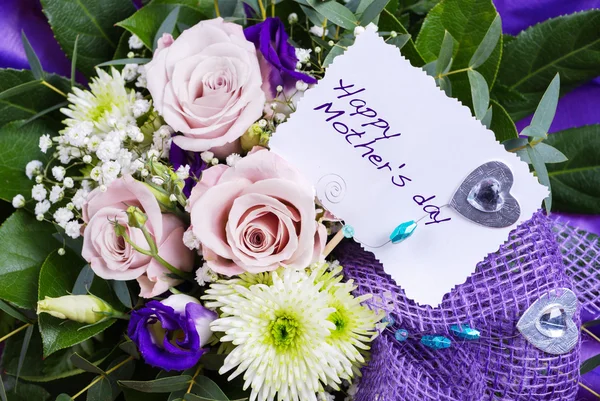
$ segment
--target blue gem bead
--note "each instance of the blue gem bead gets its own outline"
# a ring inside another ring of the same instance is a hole
[[[463,324],[461,325],[452,325],[450,328],[453,334],[460,338],[467,340],[478,340],[480,337],[480,331],[472,328],[469,325]]]
[[[400,342],[404,342],[408,337],[409,334],[407,330],[405,329],[398,329],[397,331],[396,329],[395,336],[396,340]]]
[[[421,343],[426,346],[435,350],[449,348],[451,345],[451,341],[448,337],[440,336],[426,335],[421,338]]]
[[[395,319],[390,315],[388,315],[382,319],[382,322],[387,324],[387,326],[393,326],[395,323]]]
[[[345,238],[351,238],[353,237],[355,232],[353,227],[349,225],[344,225],[342,229],[342,232]]]
[[[399,243],[405,240],[411,236],[417,227],[417,223],[413,220],[402,223],[397,226],[391,234],[389,238],[393,244]]]

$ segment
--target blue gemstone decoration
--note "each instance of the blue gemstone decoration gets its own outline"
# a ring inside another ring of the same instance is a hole
[[[409,334],[407,330],[405,329],[397,329],[395,333],[395,339],[400,342],[404,342],[408,337]]]
[[[463,324],[461,325],[452,325],[450,328],[453,334],[460,338],[467,340],[478,340],[480,337],[480,331],[472,328],[469,325]]]
[[[390,315],[388,315],[382,319],[383,324],[384,323],[387,323],[387,326],[393,326],[395,323],[395,319]]]
[[[435,350],[449,348],[451,345],[451,341],[448,337],[440,336],[426,335],[421,338],[421,343],[426,346]]]
[[[417,227],[417,223],[413,220],[399,224],[390,235],[390,239],[393,244],[399,243],[409,238],[413,233]]]
[[[351,238],[354,236],[355,232],[354,228],[352,226],[348,225],[344,225],[342,229],[342,232],[345,238]]]

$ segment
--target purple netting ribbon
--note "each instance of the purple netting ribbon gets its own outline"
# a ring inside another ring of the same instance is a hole
[[[371,361],[364,369],[356,401],[405,401],[446,400],[469,401],[498,400],[531,401],[535,400],[574,401],[579,388],[580,344],[568,354],[552,355],[533,347],[516,329],[516,323],[531,304],[552,289],[570,288],[578,295],[581,310],[600,315],[598,295],[600,279],[592,273],[593,266],[599,267],[600,256],[597,251],[590,254],[587,245],[598,248],[597,243],[564,224],[551,221],[539,212],[512,231],[507,242],[477,265],[474,273],[462,284],[455,287],[436,308],[417,305],[404,294],[371,253],[365,251],[356,243],[348,240],[337,248],[337,257],[344,267],[346,276],[355,280],[357,294],[374,293],[370,307],[387,311],[396,321],[395,327],[407,329],[412,336],[404,342],[396,341],[393,330],[385,330],[373,343]],[[443,335],[454,340],[451,348],[432,351],[417,340],[428,333]],[[461,340],[449,333],[452,324],[467,324],[481,331],[481,339],[473,341]],[[579,313],[575,315],[576,325],[580,325]]]

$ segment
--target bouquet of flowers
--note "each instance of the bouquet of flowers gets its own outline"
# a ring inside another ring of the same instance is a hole
[[[344,3],[333,0],[152,0],[138,8],[127,0],[42,0],[43,8],[59,44],[72,61],[71,77],[47,73],[24,33],[22,39],[31,70],[0,69],[0,175],[2,179],[1,197],[17,209],[0,227],[3,255],[0,259],[0,303],[4,336],[0,397],[11,400],[141,400],[352,400],[364,366],[370,361],[370,344],[394,321],[368,293],[355,293],[357,285],[326,247],[328,237],[342,229],[342,223],[316,201],[313,186],[290,163],[269,150],[269,140],[295,110],[305,91],[322,79],[329,65],[367,30],[376,31],[417,67],[422,67],[448,95],[459,99],[510,150],[529,163],[541,182],[554,190],[545,203],[547,210],[598,212],[598,195],[577,192],[590,184],[580,173],[592,175],[593,157],[580,156],[589,143],[599,145],[597,125],[547,136],[560,94],[596,76],[600,70],[600,11],[593,10],[549,20],[516,36],[503,35],[500,18],[491,0],[352,0]],[[534,112],[533,121],[519,133],[514,122]]]

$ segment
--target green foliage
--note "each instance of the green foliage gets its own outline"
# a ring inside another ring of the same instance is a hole
[[[91,0],[42,0],[43,10],[47,17],[57,40],[69,58],[73,57],[76,39],[78,41],[76,67],[88,77],[95,75],[94,66],[102,62],[112,58],[122,32],[115,24],[131,15],[135,10],[132,2],[120,0],[105,0],[101,1]]]
[[[506,111],[498,102],[494,100],[490,100],[491,108],[492,106],[493,115],[491,123],[490,128],[495,134],[496,138],[499,142],[503,142],[511,139],[518,138],[518,132],[514,123]]]
[[[554,203],[553,210],[557,211],[577,213],[600,213],[600,163],[600,125],[592,125],[567,130],[555,133],[549,136],[545,143],[557,149],[568,158],[568,162],[548,165],[548,173],[553,191]]]
[[[140,392],[149,393],[164,393],[187,389],[192,378],[191,376],[185,375],[168,377],[147,381],[119,381],[120,385],[133,389]]]
[[[45,357],[59,350],[79,343],[103,331],[114,323],[114,319],[109,319],[90,326],[85,324],[72,321],[58,319],[47,314],[40,314],[39,319],[40,332],[42,336]],[[40,271],[39,280],[39,300],[43,299],[45,296],[56,297],[67,295],[73,287],[79,274],[78,266],[82,264],[80,257],[68,249],[65,255],[61,256],[56,252],[51,253],[44,262]],[[90,292],[114,306],[110,289],[105,280],[95,279]]]
[[[35,79],[38,80],[44,79],[44,72],[39,59],[26,36],[23,30],[21,34],[22,37],[22,41],[26,56],[32,73]]]
[[[379,27],[381,30],[390,31],[394,31],[401,35],[406,35],[410,33],[407,30],[394,14],[393,11],[391,11],[386,7],[380,16]],[[414,67],[422,67],[425,63],[425,61],[411,37],[410,38],[407,43],[402,47],[402,55],[408,59]],[[392,2],[390,0],[389,6]]]
[[[10,202],[15,195],[21,194],[27,199],[31,198],[31,189],[36,182],[33,180],[29,180],[25,174],[25,168],[28,162],[32,160],[39,160],[45,163],[49,158],[39,150],[39,138],[48,132],[46,125],[38,121],[36,121],[21,127],[22,123],[17,120],[0,128],[0,198]]]
[[[583,375],[593,370],[599,366],[600,366],[600,355],[596,355],[588,359],[583,362],[580,368],[580,374]]]
[[[503,105],[512,117],[516,121],[532,113],[549,83],[558,72],[562,79],[562,94],[574,87],[600,75],[600,10],[592,10],[584,12],[555,18],[536,25],[524,31],[506,45],[498,76],[499,89],[494,95]]]
[[[177,21],[191,26],[206,18],[205,12],[201,6],[199,1],[195,0],[154,0],[123,21],[118,22],[118,25],[139,37],[148,49],[153,49],[154,41],[163,23],[172,11],[180,7]],[[100,61],[105,61],[109,58],[105,59]]]
[[[31,71],[27,70],[0,69],[0,127],[10,122],[17,120],[27,119],[64,101],[64,97],[36,81]],[[70,84],[69,80],[54,74],[46,74],[45,79],[47,82],[66,93],[70,90]],[[12,95],[7,96],[5,92],[12,89],[15,90]],[[61,119],[60,115],[54,113],[46,117],[55,117]],[[24,89],[16,90],[13,89],[21,85],[27,85]]]
[[[348,8],[341,4],[334,1],[323,2],[319,0],[307,0],[310,6],[334,24],[349,30],[353,30],[358,24],[357,18],[354,15]]]
[[[5,250],[10,250],[10,252],[0,252],[0,298],[25,309],[34,309],[37,301],[37,290],[40,267],[47,256],[51,251],[57,249],[59,245],[52,237],[53,228],[50,224],[40,223],[28,213],[19,209],[0,226],[0,242]]]
[[[443,42],[444,35],[447,30],[458,44],[454,49],[452,66],[451,71],[445,74],[449,78],[452,88],[452,96],[458,99],[466,105],[472,106],[471,90],[467,71],[473,68],[473,61],[478,65],[477,70],[485,79],[489,87],[493,86],[500,61],[502,44],[500,39],[496,39],[495,46],[491,52],[487,47],[491,46],[492,40],[498,29],[499,17],[491,0],[443,0],[430,11],[425,20],[417,39],[417,48],[427,63],[438,59]],[[489,52],[489,56],[483,63],[481,59]]]
[[[530,125],[521,132],[521,135],[532,137],[545,138],[547,135],[555,115],[558,102],[560,87],[560,76],[557,74],[552,81],[545,92],[535,112]]]

